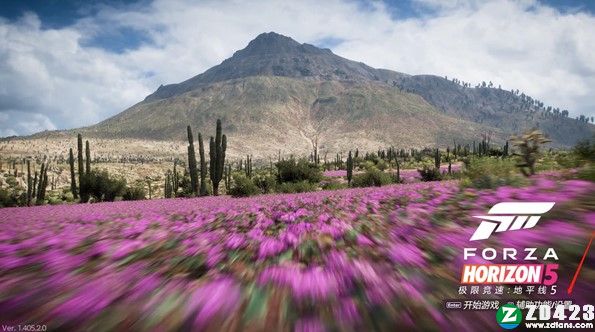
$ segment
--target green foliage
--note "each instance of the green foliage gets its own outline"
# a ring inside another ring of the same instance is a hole
[[[355,175],[352,181],[352,187],[363,187],[380,186],[390,184],[392,181],[391,176],[381,171],[377,168],[373,166],[369,166],[364,173]]]
[[[589,139],[578,142],[572,150],[579,160],[591,162],[591,163],[595,162],[595,138]]]
[[[108,172],[104,170],[92,170],[89,174],[83,177],[86,189],[89,195],[93,197],[95,201],[114,201],[116,197],[121,196],[124,194],[126,187],[126,182],[124,178],[110,176]]]
[[[346,189],[349,187],[348,184],[339,182],[331,181],[325,181],[322,185],[322,189],[325,190],[335,190]]]
[[[298,193],[315,191],[317,188],[317,184],[306,181],[301,181],[299,182],[284,182],[278,185],[277,187],[277,191],[281,193]]]
[[[585,167],[579,170],[578,175],[577,173],[577,178],[584,180],[595,182],[595,165],[591,163]]]
[[[142,200],[145,199],[146,193],[144,187],[137,185],[138,186],[134,186],[126,187],[123,194],[122,199],[128,201],[138,200]]]
[[[431,181],[439,181],[443,178],[440,172],[440,169],[435,167],[429,167],[425,165],[424,164],[423,168],[417,170],[420,175],[422,181],[426,182]]]
[[[245,197],[255,195],[261,193],[260,188],[249,178],[244,174],[234,174],[233,179],[233,185],[231,186],[230,193],[233,197]]]
[[[5,207],[15,207],[21,205],[20,203],[21,199],[20,199],[18,191],[13,188],[7,188],[9,189],[1,188],[0,189],[0,208]]]
[[[311,183],[319,183],[322,179],[322,171],[314,164],[310,163],[304,159],[297,161],[293,159],[279,161],[276,165],[278,172],[278,183],[294,182],[293,183],[305,181]]]
[[[512,186],[520,186],[527,182],[517,174],[515,160],[490,157],[474,157],[465,161],[465,167],[463,173],[463,179],[461,183],[462,187],[472,187],[480,189],[490,189],[505,185]]]
[[[273,175],[267,174],[258,174],[252,178],[252,180],[255,184],[261,191],[261,192],[265,194],[274,192],[276,185],[276,179]]]

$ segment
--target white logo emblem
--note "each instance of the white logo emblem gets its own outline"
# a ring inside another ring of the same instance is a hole
[[[515,230],[532,228],[537,224],[542,214],[546,213],[554,206],[555,202],[503,202],[495,205],[490,209],[487,216],[472,216],[483,220],[470,239],[470,241],[488,239],[493,232],[501,232],[509,230]]]

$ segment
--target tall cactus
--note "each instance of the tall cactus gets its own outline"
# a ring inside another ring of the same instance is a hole
[[[168,170],[166,174],[164,185],[164,198],[171,198],[172,195],[170,177],[170,171]]]
[[[78,165],[79,187],[80,198],[81,202],[86,203],[88,200],[88,194],[86,186],[85,174],[83,156],[83,144],[82,135],[78,133],[77,138],[77,147]]]
[[[30,165],[30,161],[28,158],[27,163],[27,206],[29,206],[31,205],[32,195],[32,181]]]
[[[74,199],[78,199],[78,195],[77,190],[75,175],[74,158],[73,151],[71,147],[69,150],[69,162],[70,166],[71,184],[71,190]]]
[[[353,175],[353,160],[351,150],[350,150],[348,154],[347,163],[347,176],[348,184],[351,185],[351,183]]]
[[[32,191],[32,196],[35,195],[36,197],[37,190],[36,192],[37,188],[38,177],[38,173],[39,172],[35,171],[33,182]]]
[[[210,176],[213,187],[213,193],[216,197],[219,194],[218,189],[219,184],[222,178],[224,165],[225,161],[225,154],[227,142],[227,139],[225,135],[222,135],[221,120],[217,119],[216,134],[214,139],[211,135],[210,142]]]
[[[199,131],[198,136],[199,146],[200,168],[200,190],[199,192],[200,196],[206,196],[207,194],[207,185],[206,181],[207,169],[205,157],[205,151],[204,147],[203,140],[201,133]]]
[[[85,174],[88,175],[90,174],[91,168],[91,160],[90,145],[88,140],[86,140],[85,143],[85,151],[86,165]]]
[[[45,197],[45,194],[48,181],[47,174],[49,166],[49,161],[46,163],[42,163],[40,173],[39,181],[37,190],[36,203],[36,204],[40,204],[44,201]]]
[[[191,184],[192,192],[194,195],[198,195],[198,175],[196,162],[195,151],[193,140],[193,136],[192,131],[190,126],[187,126],[188,146],[188,162]]]
[[[439,149],[436,149],[434,158],[435,168],[439,169],[440,167],[441,162],[441,158]]]
[[[402,183],[402,181],[400,175],[400,164],[398,159],[396,159],[396,168],[397,166],[396,181],[398,183]]]

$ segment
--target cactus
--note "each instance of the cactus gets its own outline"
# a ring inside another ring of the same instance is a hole
[[[400,164],[398,159],[396,159],[396,168],[397,166],[396,181],[397,183],[401,183],[402,181],[400,177]]]
[[[503,157],[508,157],[509,151],[509,144],[508,139],[505,143],[503,150]]]
[[[351,150],[350,150],[348,155],[347,162],[347,176],[348,184],[351,185],[351,183],[353,175],[353,160]]]
[[[79,185],[80,201],[84,203],[88,202],[88,195],[86,183],[84,166],[83,153],[83,144],[82,135],[78,133],[77,138],[77,145],[78,167]]]
[[[226,194],[227,192],[228,194],[231,189],[231,176],[232,168],[230,164],[227,164],[224,171],[224,182],[226,190]]]
[[[74,199],[78,199],[78,195],[77,190],[75,176],[74,157],[72,148],[70,148],[69,151],[69,163],[70,167],[71,185],[71,190]]]
[[[164,197],[167,198],[172,198],[172,188],[173,190],[172,181],[171,170],[168,170],[166,174],[164,186]]]
[[[222,135],[221,120],[217,119],[216,136],[210,138],[210,152],[209,150],[210,158],[210,177],[213,187],[213,193],[216,197],[219,194],[218,189],[219,184],[222,178],[224,165],[225,165],[225,156],[227,141],[226,135]]]
[[[86,140],[85,143],[85,153],[86,165],[85,174],[89,175],[91,170],[91,162],[90,145],[88,140]]]
[[[40,173],[39,180],[36,197],[36,204],[40,204],[44,201],[45,197],[45,194],[48,181],[47,174],[49,166],[49,161],[46,163],[42,163]]]
[[[207,194],[207,184],[206,182],[207,168],[206,164],[204,146],[203,141],[201,133],[198,133],[199,150],[200,164],[200,186],[199,195],[202,196],[206,196]]]
[[[44,180],[45,165],[46,164],[42,162],[41,167],[39,178],[39,181],[36,196],[36,200],[39,204],[41,197],[41,193]]]
[[[39,172],[35,171],[33,182],[32,191],[32,196],[36,196],[37,188],[38,177],[38,173]]]
[[[437,149],[435,149],[434,162],[435,168],[440,169],[441,162],[441,158],[440,151]]]
[[[172,190],[174,195],[174,197],[177,192],[179,187],[179,180],[178,173],[176,168],[177,164],[177,159],[174,160],[173,173],[173,185]]]
[[[191,187],[193,195],[198,195],[198,174],[194,147],[192,130],[190,126],[187,126],[188,146],[188,164],[191,183]]]
[[[29,206],[31,205],[32,195],[32,182],[30,164],[30,160],[27,160],[27,206]]]

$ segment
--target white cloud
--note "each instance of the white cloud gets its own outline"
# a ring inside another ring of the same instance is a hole
[[[334,48],[336,54],[372,65],[413,74],[427,73],[455,77],[473,83],[490,80],[509,89],[516,88],[551,105],[569,109],[571,113],[595,115],[595,52],[590,51],[595,42],[595,17],[578,12],[564,14],[533,1],[450,1],[418,0],[418,5],[431,11],[421,17],[395,21],[384,4],[376,2],[364,6],[354,1],[316,1],[280,2],[271,0],[255,1],[248,3],[237,1],[214,1],[156,0],[143,7],[114,8],[104,7],[95,16],[84,18],[71,26],[55,30],[44,30],[35,14],[28,14],[15,23],[0,20],[0,112],[44,115],[47,121],[38,118],[33,125],[16,127],[5,121],[0,121],[0,135],[7,132],[30,133],[41,128],[66,128],[92,124],[117,113],[142,99],[162,84],[175,83],[189,78],[221,62],[262,32],[275,31],[292,37],[301,42],[313,42],[327,38],[345,41]],[[131,28],[146,34],[152,42],[118,54],[86,45],[95,35],[124,27]]]

